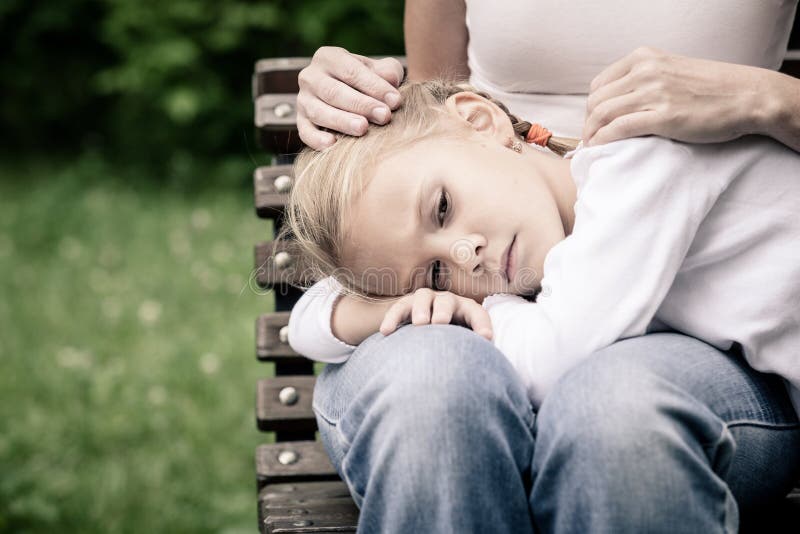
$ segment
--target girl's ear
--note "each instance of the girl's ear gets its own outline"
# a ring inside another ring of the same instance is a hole
[[[468,91],[463,91],[450,96],[445,102],[446,108],[450,114],[467,124],[471,128],[477,132],[496,139],[501,143],[505,144],[509,137],[514,137],[514,132],[508,115],[496,105],[478,94]]]

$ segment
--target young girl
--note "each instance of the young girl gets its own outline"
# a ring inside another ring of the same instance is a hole
[[[321,361],[343,362],[361,340],[379,329],[386,335],[409,316],[414,323],[462,321],[492,340],[519,373],[534,407],[538,406],[559,377],[588,355],[620,339],[661,330],[676,329],[725,350],[738,343],[751,367],[784,377],[796,411],[800,411],[800,186],[800,156],[769,139],[754,136],[716,145],[687,145],[655,137],[638,138],[572,151],[562,158],[521,141],[540,143],[563,155],[570,145],[509,114],[503,105],[462,85],[428,82],[402,86],[403,107],[394,113],[390,125],[372,128],[363,138],[343,138],[323,152],[303,152],[296,162],[296,181],[287,210],[288,229],[278,239],[294,239],[305,276],[319,280],[296,304],[289,323],[289,342],[297,352]],[[401,299],[375,299],[379,295]]]

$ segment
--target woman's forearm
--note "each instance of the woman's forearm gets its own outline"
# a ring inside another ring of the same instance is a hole
[[[466,24],[466,4],[464,0],[405,0],[404,27],[405,46],[408,65],[408,80],[419,81],[435,78],[464,79],[470,77],[467,56],[468,30]]]
[[[378,332],[386,312],[393,303],[395,299],[383,299],[373,302],[363,300],[345,295],[341,295],[334,304],[331,319],[331,329],[334,336],[348,344],[357,345],[374,333]]]

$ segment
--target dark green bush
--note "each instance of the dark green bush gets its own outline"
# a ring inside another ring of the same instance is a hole
[[[246,155],[252,140],[252,110],[249,82],[255,60],[264,57],[310,55],[322,44],[340,45],[364,54],[402,54],[402,3],[390,0],[265,0],[259,1],[211,0],[62,0],[52,3],[6,0],[0,4],[0,44],[4,53],[0,69],[4,97],[0,101],[0,123],[6,139],[1,149],[14,156],[47,153],[72,153],[90,148],[104,153],[107,157],[153,165],[156,170],[181,152],[195,158]]]

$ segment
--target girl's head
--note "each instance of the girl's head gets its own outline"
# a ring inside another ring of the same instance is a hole
[[[386,126],[372,126],[363,137],[341,136],[334,145],[320,152],[304,150],[295,161],[295,181],[286,210],[286,224],[278,239],[290,241],[306,281],[333,275],[349,293],[363,296],[402,295],[424,286],[443,289],[480,301],[488,294],[502,292],[530,295],[538,290],[545,254],[571,231],[571,208],[575,196],[567,161],[519,142],[531,125],[510,114],[502,104],[464,85],[432,81],[402,85],[403,103]],[[553,138],[547,146],[562,154],[575,145]],[[503,260],[513,241],[511,280],[506,277]]]

